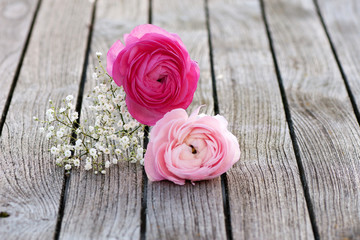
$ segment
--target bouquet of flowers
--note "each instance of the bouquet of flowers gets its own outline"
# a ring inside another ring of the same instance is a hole
[[[92,102],[90,108],[93,112],[93,118],[79,123],[79,113],[75,111],[73,101],[74,97],[70,95],[63,100],[61,106],[57,108],[50,99],[51,108],[47,110],[45,120],[34,119],[44,124],[41,130],[51,142],[50,151],[55,157],[57,165],[63,167],[68,172],[75,168],[83,168],[87,170],[93,170],[95,174],[100,173],[105,174],[107,168],[122,160],[143,164],[147,175],[151,181],[168,180],[181,185],[185,184],[185,180],[197,181],[215,178],[228,170],[240,157],[240,151],[237,139],[227,128],[227,120],[220,115],[214,116],[199,114],[200,106],[189,116],[185,110],[191,103],[196,89],[200,73],[197,63],[191,59],[179,36],[151,24],[136,26],[129,34],[124,34],[124,44],[120,41],[115,42],[107,54],[107,64],[106,71],[101,61],[101,52],[96,54],[100,64],[93,76],[100,83],[93,90],[89,97]],[[146,125],[153,126],[150,133],[149,143],[145,152],[142,146],[143,138]]]

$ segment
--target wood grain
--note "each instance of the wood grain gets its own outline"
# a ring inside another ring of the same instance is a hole
[[[220,177],[210,181],[200,182],[193,185],[187,182],[185,186],[179,186],[172,183],[164,181],[160,182],[149,182],[147,196],[147,228],[146,237],[149,239],[178,239],[181,235],[181,239],[226,239],[224,215],[221,187],[221,182]],[[209,114],[213,114],[214,103],[213,103],[209,56],[209,50],[206,23],[204,1],[192,1],[190,0],[182,1],[153,0],[153,23],[165,29],[170,32],[174,32],[179,35],[187,48],[192,59],[198,62],[201,74],[197,89],[192,103],[187,112],[190,113],[197,107],[201,105],[207,105],[200,111]]]
[[[357,107],[360,108],[360,84],[359,80],[360,76],[360,24],[360,5],[359,1],[353,0],[332,0],[328,1],[318,0],[319,7],[328,31],[334,45],[336,52],[349,84],[356,101]]]
[[[304,167],[312,203],[314,207],[315,219],[319,233],[320,239],[359,239],[360,233],[360,131],[337,65],[330,48],[329,42],[316,12],[313,1],[309,0],[273,0],[265,2],[265,9],[273,39],[276,54],[288,100],[297,139],[300,149],[300,154]]]
[[[298,169],[284,112],[283,106],[266,33],[261,14],[261,9],[258,1],[231,1],[209,0],[210,25],[220,114],[224,115],[229,122],[229,128],[238,137],[242,153],[241,160],[227,173],[232,231],[234,239],[312,239],[313,235]]]
[[[60,239],[138,239],[140,235],[140,215],[142,191],[142,167],[128,162],[118,163],[118,167],[114,166],[109,169],[105,175],[96,175],[91,171],[87,172],[83,169],[80,171],[73,171],[71,175],[70,182],[61,232]],[[123,40],[123,35],[130,32],[137,25],[147,23],[148,17],[148,1],[144,0],[130,1],[125,0],[121,1],[98,1],[95,19],[95,25],[91,47],[90,62],[87,73],[87,81],[85,86],[84,99],[81,116],[81,122],[93,119],[93,112],[88,108],[91,103],[86,100],[86,96],[91,92],[96,83],[92,78],[92,73],[98,64],[95,52],[99,51],[103,53],[103,63],[106,63],[106,54],[108,50],[115,41],[119,39]]]
[[[15,1],[11,0],[2,0],[0,3],[0,55],[0,114],[3,112],[5,105],[16,70],[20,61],[22,52],[29,32],[36,8],[38,0],[28,0],[24,1],[18,0]]]
[[[49,147],[44,135],[39,133],[38,128],[41,127],[32,120],[33,116],[45,117],[45,111],[49,107],[48,102],[50,97],[56,105],[68,94],[77,94],[85,54],[86,40],[91,14],[91,4],[87,1],[55,0],[53,1],[43,1],[31,38],[8,113],[0,141],[0,211],[8,212],[10,216],[6,218],[0,218],[0,235],[2,239],[50,239],[54,236],[63,179],[63,169],[56,167],[53,159],[47,151]]]

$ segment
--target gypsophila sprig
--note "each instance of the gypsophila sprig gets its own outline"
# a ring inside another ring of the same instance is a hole
[[[89,108],[92,112],[93,119],[87,119],[83,123],[79,123],[79,113],[75,111],[74,98],[71,94],[61,101],[60,107],[55,106],[51,100],[49,101],[50,107],[46,112],[46,120],[40,120],[35,116],[34,121],[40,121],[43,125],[40,129],[45,135],[50,142],[50,146],[49,151],[55,158],[56,165],[63,167],[68,173],[71,169],[83,167],[86,170],[93,170],[95,174],[99,173],[106,174],[106,169],[122,160],[126,160],[134,163],[138,162],[143,165],[144,161],[143,157],[144,151],[141,145],[145,126],[133,119],[129,113],[125,101],[125,93],[122,87],[118,87],[110,76],[106,72],[102,64],[101,59],[102,53],[96,52],[99,64],[92,76],[94,80],[98,83],[87,98],[90,102]]]

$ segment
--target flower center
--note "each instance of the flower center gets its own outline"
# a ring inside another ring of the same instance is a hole
[[[197,152],[197,151],[193,145],[190,145],[190,146],[192,150],[192,154],[196,154]]]
[[[160,78],[156,80],[157,82],[162,83],[165,81],[165,77],[161,77],[163,78]]]

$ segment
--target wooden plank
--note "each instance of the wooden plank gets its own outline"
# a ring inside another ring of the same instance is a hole
[[[232,231],[234,239],[284,239],[304,239],[313,238],[313,234],[298,170],[284,111],[267,37],[261,13],[261,9],[258,1],[231,1],[209,0],[209,6],[210,24],[219,108],[220,113],[228,119],[231,131],[238,137],[242,153],[240,161],[227,173]]]
[[[18,0],[14,1],[10,0],[2,0],[0,3],[0,53],[0,114],[3,113],[5,105],[16,70],[20,61],[22,52],[29,32],[36,8],[38,0],[30,0],[22,1]]]
[[[38,131],[39,125],[34,123],[33,116],[45,116],[45,111],[49,106],[48,101],[50,97],[56,105],[68,94],[76,95],[80,79],[85,54],[86,42],[91,15],[91,4],[87,1],[56,0],[52,1],[43,1],[32,35],[8,113],[0,141],[0,211],[8,212],[10,216],[6,218],[0,218],[0,235],[2,239],[53,239],[56,224],[63,178],[63,169],[56,167],[54,160],[47,151],[49,147],[45,140],[45,136]]]
[[[223,204],[222,199],[221,181],[220,177],[211,181],[201,182],[195,184],[187,183],[183,186],[179,186],[167,181],[149,183],[147,195],[147,230],[146,235],[147,239],[177,239],[180,235],[182,239],[226,239]],[[206,106],[201,111],[212,115],[214,105],[212,95],[212,88],[209,57],[209,50],[206,23],[204,3],[200,1],[185,0],[179,1],[153,0],[153,23],[165,29],[170,32],[174,32],[179,35],[187,48],[192,59],[198,62],[201,74],[197,89],[192,103],[188,110],[188,114],[198,106],[205,104]]]
[[[360,6],[359,1],[353,0],[334,0],[328,1],[318,0],[318,4],[323,18],[330,36],[335,47],[336,51],[338,57],[351,89],[352,94],[354,95],[357,107],[360,108],[360,84],[359,80],[360,76],[360,67],[358,63],[360,62]]]
[[[341,76],[327,38],[316,11],[312,0],[273,0],[266,1],[265,8],[268,19],[277,58],[288,100],[301,157],[303,164],[314,212],[316,225],[321,239],[356,239],[360,237],[360,139],[360,131]]]
[[[141,221],[140,217],[142,190],[142,167],[128,162],[121,162],[118,167],[114,166],[110,168],[105,175],[94,175],[92,171],[87,172],[83,171],[73,171],[71,175],[68,193],[60,237],[62,239],[138,239],[140,235],[140,227]],[[96,83],[92,78],[92,73],[98,64],[95,52],[99,51],[103,53],[103,63],[106,63],[106,54],[111,45],[118,39],[122,40],[123,34],[128,33],[137,25],[146,23],[148,20],[148,0],[129,1],[125,0],[120,1],[116,0],[110,1],[98,1],[96,10],[95,23],[92,43],[86,82],[84,96],[87,96],[92,90]],[[93,116],[93,112],[88,108],[90,103],[84,99],[81,116],[81,123],[86,119],[92,120]]]

